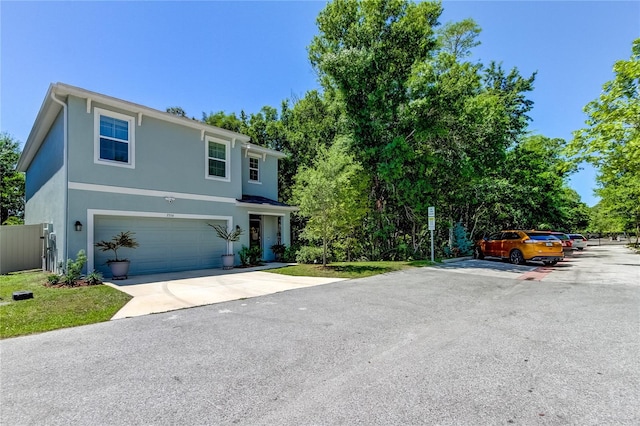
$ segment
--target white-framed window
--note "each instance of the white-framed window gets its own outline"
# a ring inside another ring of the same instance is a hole
[[[206,152],[206,172],[205,177],[208,179],[220,180],[225,181],[230,181],[230,142],[220,139],[212,137],[207,137],[205,146]]]
[[[254,156],[249,156],[249,181],[253,183],[260,183],[260,179],[259,166],[260,157]]]
[[[94,108],[94,163],[123,167],[135,168],[135,118],[130,116],[98,108]]]

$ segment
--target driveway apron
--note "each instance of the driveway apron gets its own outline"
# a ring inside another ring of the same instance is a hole
[[[271,263],[264,266],[252,268],[227,270],[217,269],[178,272],[131,277],[125,280],[115,280],[104,283],[134,297],[113,316],[112,320],[151,314],[253,297],[294,289],[315,286],[343,280],[339,278],[327,278],[288,276],[266,272],[263,270],[287,266],[286,264]]]

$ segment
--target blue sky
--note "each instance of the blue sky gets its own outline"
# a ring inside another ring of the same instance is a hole
[[[20,141],[25,142],[50,82],[62,82],[163,110],[169,106],[180,106],[190,115],[200,119],[203,112],[257,112],[264,105],[279,107],[283,99],[301,97],[307,91],[318,87],[316,76],[308,60],[306,48],[317,31],[315,18],[326,2],[307,1],[251,2],[246,1],[152,2],[19,2],[0,1],[0,130],[8,132]],[[613,78],[612,67],[615,60],[629,58],[632,40],[640,36],[640,1],[513,1],[445,1],[441,23],[472,17],[482,28],[481,45],[475,49],[474,58],[486,63],[491,60],[501,61],[506,68],[516,67],[526,76],[537,70],[535,91],[529,96],[535,102],[530,131],[552,137],[571,138],[571,132],[583,126],[585,117],[581,108],[599,95],[603,83]],[[587,204],[594,205],[595,170],[588,167],[572,178],[571,183]]]

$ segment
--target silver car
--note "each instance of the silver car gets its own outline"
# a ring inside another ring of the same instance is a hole
[[[571,240],[573,245],[573,248],[575,248],[581,251],[588,246],[587,245],[587,240],[583,235],[579,234],[567,234]]]

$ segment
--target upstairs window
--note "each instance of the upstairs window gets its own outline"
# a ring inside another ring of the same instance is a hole
[[[249,157],[249,180],[253,182],[259,182],[259,158],[255,157]]]
[[[206,177],[210,179],[215,179],[229,181],[229,142],[212,138],[207,138],[207,170]]]
[[[134,119],[133,117],[95,108],[95,130],[94,153],[94,161],[97,163],[128,167],[134,167]]]

